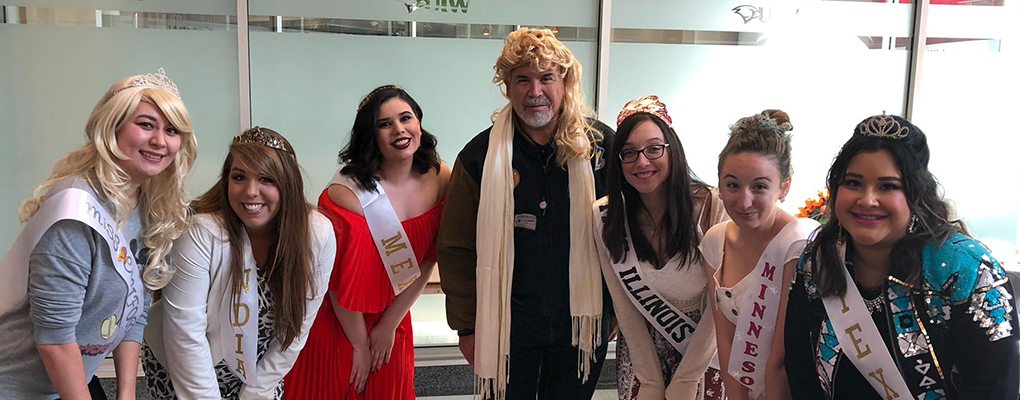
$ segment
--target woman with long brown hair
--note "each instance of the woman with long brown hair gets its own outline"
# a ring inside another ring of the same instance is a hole
[[[708,368],[716,349],[712,315],[705,295],[707,284],[706,266],[698,246],[704,231],[727,218],[717,190],[700,181],[689,169],[684,149],[664,104],[655,96],[642,96],[627,103],[617,117],[618,127],[607,161],[607,196],[594,202],[594,232],[604,279],[611,295],[620,332],[617,342],[617,376],[619,399],[624,400],[700,399],[724,399],[719,370]]]
[[[329,221],[305,201],[301,174],[293,148],[285,138],[273,130],[255,127],[234,138],[217,183],[193,203],[192,225],[176,243],[171,257],[178,272],[162,292],[162,300],[153,305],[152,322],[146,332],[145,370],[152,394],[159,399],[183,398],[278,399],[282,397],[282,382],[302,348],[323,297],[335,254],[335,241]]]

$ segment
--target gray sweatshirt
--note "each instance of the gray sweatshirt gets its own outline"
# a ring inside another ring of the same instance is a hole
[[[107,354],[114,350],[113,335],[104,340],[101,331],[102,323],[113,315],[119,323],[128,288],[111,261],[110,251],[103,236],[84,223],[72,220],[62,220],[51,226],[43,235],[30,255],[28,290],[26,300],[0,317],[0,397],[7,399],[54,399],[58,397],[36,348],[36,344],[61,344],[77,342],[82,358],[86,381],[92,377]],[[142,244],[142,231],[139,213],[136,207],[122,231],[138,264],[144,266],[147,262],[148,250]],[[146,292],[143,311],[133,326],[118,329],[129,329],[123,340],[140,342],[147,319],[149,296]],[[51,193],[70,187],[85,190],[101,201],[83,177],[69,177],[55,185]],[[113,215],[113,204],[105,200],[104,207]]]

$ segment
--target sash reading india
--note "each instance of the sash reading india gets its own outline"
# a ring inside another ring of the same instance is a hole
[[[698,324],[667,301],[657,291],[644,277],[637,258],[631,238],[629,226],[625,224],[626,228],[627,252],[622,262],[613,262],[612,266],[616,276],[624,288],[628,298],[634,306],[653,327],[682,355],[685,351]],[[597,226],[596,234],[600,235],[604,227],[605,205],[600,205],[595,218]],[[664,268],[676,268],[678,260],[670,260]]]
[[[23,302],[27,295],[29,271],[29,257],[44,233],[53,225],[62,220],[75,220],[86,224],[100,234],[108,245],[112,263],[126,285],[127,293],[119,320],[114,317],[111,325],[103,325],[103,338],[112,338],[110,349],[116,347],[141,313],[145,293],[139,269],[134,256],[128,248],[128,242],[117,226],[115,220],[95,197],[86,191],[75,188],[67,188],[54,193],[47,198],[33,217],[26,225],[12,247],[0,262],[0,314],[4,314]]]
[[[224,296],[220,314],[227,317],[226,324],[222,325],[220,330],[221,338],[221,347],[224,353],[224,360],[235,376],[247,385],[253,384],[256,378],[256,374],[259,310],[257,272],[252,270],[256,264],[252,258],[243,263],[243,274],[240,287]],[[245,235],[245,246],[252,246]],[[248,250],[245,257],[252,257]],[[232,355],[229,349],[233,349]]]
[[[914,398],[887,348],[849,272],[844,265],[843,270],[847,285],[847,292],[843,297],[833,296],[821,298],[845,357],[849,359],[878,393],[888,400],[900,398],[906,399]],[[842,246],[838,249],[842,260],[846,249]]]
[[[751,280],[746,297],[738,300],[741,312],[738,318],[732,343],[728,365],[728,373],[749,389],[752,398],[760,397],[765,385],[764,379],[765,365],[771,352],[772,340],[775,329],[780,301],[784,266],[790,248],[796,245],[802,247],[811,233],[818,225],[816,221],[808,219],[796,219],[785,226],[768,245],[760,257],[755,267],[744,279]]]
[[[365,218],[375,245],[383,263],[384,270],[391,283],[395,296],[403,291],[421,275],[417,259],[409,243],[406,233],[381,184],[376,184],[376,192],[364,190],[351,178],[338,171],[328,185],[339,184],[351,190],[358,197]]]

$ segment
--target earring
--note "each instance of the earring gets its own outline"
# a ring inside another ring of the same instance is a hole
[[[837,237],[837,243],[841,245],[845,244],[846,242],[847,231],[841,227],[839,229],[839,233]]]
[[[907,230],[908,234],[914,234],[916,231],[918,218],[917,218],[916,214],[912,214],[910,220]]]

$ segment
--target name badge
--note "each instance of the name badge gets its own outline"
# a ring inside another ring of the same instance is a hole
[[[537,227],[537,216],[530,214],[516,214],[514,218],[514,228],[522,228],[534,231]]]

